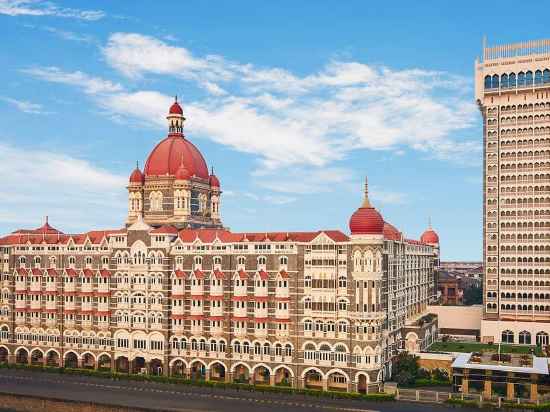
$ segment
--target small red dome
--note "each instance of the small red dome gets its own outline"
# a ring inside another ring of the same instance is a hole
[[[209,179],[209,183],[211,187],[215,187],[219,188],[220,187],[220,183],[218,178],[213,174],[211,174]]]
[[[388,222],[384,222],[384,226],[383,233],[385,238],[389,240],[399,241],[401,238],[401,232],[396,228]]]
[[[383,234],[384,228],[384,220],[378,211],[372,207],[360,207],[351,217],[349,223],[351,234]]]
[[[183,115],[183,111],[177,100],[176,100],[171,106],[169,110],[169,114],[174,114]]]
[[[354,212],[349,221],[349,227],[352,235],[359,234],[365,234],[382,235],[384,232],[384,221],[380,213],[375,208],[371,206],[368,197],[368,186],[366,181],[365,183],[365,197],[362,206]]]
[[[433,229],[430,228],[424,232],[420,238],[421,242],[428,244],[439,244],[439,238],[437,234]]]
[[[188,171],[189,175],[198,177],[208,181],[209,175],[205,160],[197,148],[189,141],[180,135],[170,135],[161,141],[152,151],[147,159],[144,171],[145,176],[160,176],[169,175],[174,176],[182,163]]]
[[[142,184],[144,180],[144,176],[143,174],[137,166],[136,168],[132,173],[129,179],[129,182],[132,183],[137,183]]]
[[[187,180],[192,177],[191,176],[188,169],[185,166],[183,162],[182,162],[180,166],[177,170],[175,174],[176,181],[177,180]]]

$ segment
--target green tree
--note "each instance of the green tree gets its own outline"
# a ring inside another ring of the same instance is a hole
[[[464,304],[467,305],[482,304],[483,300],[483,294],[481,286],[473,286],[469,288],[464,290],[464,294],[463,299]]]
[[[418,363],[419,357],[418,357],[409,353],[405,351],[400,353],[393,359],[392,374],[398,383],[405,384],[409,384],[414,382],[418,378],[419,370],[419,365]]]

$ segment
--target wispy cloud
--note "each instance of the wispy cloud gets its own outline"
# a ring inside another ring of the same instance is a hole
[[[0,100],[5,102],[11,105],[20,111],[25,113],[32,114],[43,114],[47,113],[43,108],[42,104],[35,103],[25,100],[21,100],[8,97],[4,96],[0,96]]]
[[[52,16],[70,18],[91,21],[99,20],[105,16],[105,12],[98,10],[85,10],[61,7],[55,3],[50,1],[34,0],[0,0],[0,14],[12,16]]]
[[[279,193],[300,194],[332,190],[336,185],[349,183],[353,177],[349,171],[339,166],[353,151],[372,150],[399,153],[411,149],[431,158],[468,165],[473,153],[481,150],[478,140],[457,137],[476,123],[477,110],[465,93],[469,86],[467,79],[449,73],[412,68],[399,70],[352,61],[330,61],[318,71],[302,76],[278,67],[259,67],[232,61],[217,55],[198,56],[186,48],[172,45],[160,39],[136,33],[114,33],[102,50],[106,63],[135,82],[146,76],[172,76],[206,91],[206,97],[185,102],[186,126],[194,134],[256,157],[257,165],[253,173],[258,185]],[[172,98],[155,90],[125,90],[120,84],[90,76],[82,72],[66,73],[57,67],[28,69],[27,73],[46,80],[73,85],[92,95],[102,94],[95,101],[106,113],[119,120],[132,119],[157,128],[165,128],[165,110]],[[386,194],[384,200],[396,202],[404,200]]]
[[[120,84],[116,83],[96,77],[90,76],[80,71],[70,72],[63,71],[57,67],[52,66],[50,67],[39,67],[23,69],[22,72],[41,79],[56,83],[66,84],[80,88],[86,93],[93,95],[97,94],[121,92],[123,88]]]
[[[49,26],[43,26],[42,29],[59,37],[66,40],[87,43],[92,43],[94,38],[90,35],[77,33],[72,31],[69,31]]]
[[[40,222],[44,213],[64,222],[67,226],[60,229],[75,230],[90,229],[86,226],[91,222],[111,226],[118,227],[123,220],[126,209],[126,194],[124,188],[126,177],[115,175],[105,170],[96,168],[87,161],[62,154],[40,150],[20,149],[0,143],[0,173],[3,177],[3,183],[0,189],[0,196],[3,200],[0,204],[0,225],[7,230],[19,225],[27,225]],[[105,215],[104,210],[110,210],[109,216]],[[12,213],[16,208],[18,213]]]

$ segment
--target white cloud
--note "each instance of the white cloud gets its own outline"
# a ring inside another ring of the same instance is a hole
[[[4,97],[0,96],[0,100],[4,101],[18,109],[19,111],[30,114],[43,114],[48,113],[43,110],[43,105],[24,100],[20,100],[8,97]]]
[[[0,173],[3,177],[3,183],[0,192],[0,224],[3,233],[22,225],[36,227],[40,225],[44,215],[50,215],[53,221],[61,221],[68,226],[58,228],[64,230],[87,230],[90,222],[113,227],[119,227],[124,218],[126,210],[126,194],[124,190],[126,178],[95,167],[86,161],[62,154],[39,150],[20,149],[0,143]],[[109,214],[105,215],[104,210],[110,210]],[[12,213],[16,208],[18,213]]]
[[[53,16],[80,19],[81,20],[93,21],[98,20],[104,17],[105,13],[99,10],[84,10],[60,7],[51,1],[33,0],[0,0],[0,14],[12,16],[20,16],[24,15],[29,16]]]
[[[349,171],[337,165],[351,153],[360,150],[383,150],[402,154],[405,149],[417,150],[426,157],[468,165],[481,146],[477,140],[456,137],[476,123],[477,109],[465,93],[471,86],[465,78],[447,73],[413,68],[398,70],[351,61],[332,61],[316,72],[301,76],[279,67],[257,67],[232,61],[216,55],[196,56],[188,49],[169,44],[159,39],[135,33],[114,33],[102,50],[107,63],[126,76],[138,80],[145,75],[168,75],[208,91],[209,96],[193,101],[183,101],[183,107],[187,118],[186,129],[189,135],[204,137],[238,151],[257,156],[257,166],[254,173],[260,185],[282,193],[309,193],[327,190],[350,179]],[[165,128],[165,111],[173,98],[154,90],[125,91],[119,84],[89,76],[81,72],[65,73],[57,68],[39,68],[26,71],[37,77],[81,87],[89,94],[103,94],[95,102],[116,119],[130,118],[157,128]],[[384,196],[386,200],[400,201],[397,197]]]
[[[120,84],[99,78],[90,76],[80,71],[70,72],[63,71],[57,67],[52,66],[50,67],[39,67],[23,69],[22,72],[41,79],[56,83],[59,83],[74,86],[82,89],[85,93],[93,95],[94,94],[110,93],[121,92],[123,89]]]

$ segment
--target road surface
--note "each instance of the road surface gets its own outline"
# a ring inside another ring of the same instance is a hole
[[[194,386],[115,380],[92,377],[56,374],[22,370],[0,369],[0,392],[19,395],[29,395],[77,401],[103,403],[131,408],[136,407],[184,412],[241,412],[253,410],[259,412],[291,411],[308,412],[332,411],[353,412],[443,412],[451,409],[441,405],[400,402],[379,402],[352,400],[334,400],[326,398],[318,398],[301,395],[290,395],[228,389],[193,387]],[[461,411],[468,412],[468,408]]]

